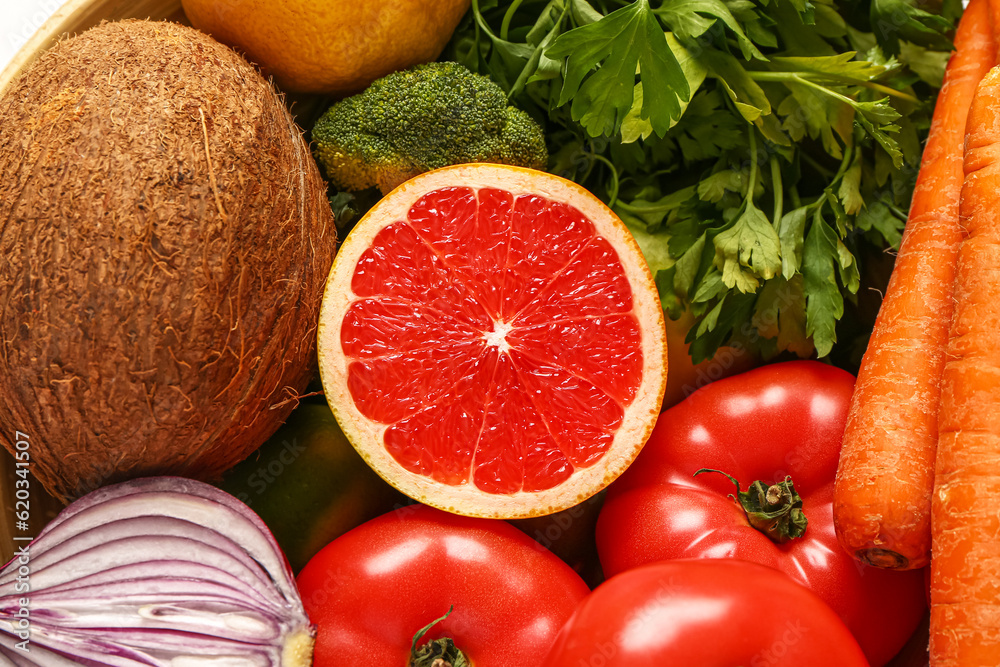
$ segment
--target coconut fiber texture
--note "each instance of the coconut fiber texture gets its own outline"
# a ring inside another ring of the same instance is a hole
[[[163,22],[132,21],[103,24],[46,51],[0,98],[0,410],[0,441],[12,451],[17,437],[28,440],[33,472],[52,494],[66,501],[105,483],[142,475],[170,473],[211,480],[254,450],[283,422],[313,374],[315,330],[323,287],[335,250],[335,228],[321,178],[297,126],[273,88],[240,56],[194,29]]]

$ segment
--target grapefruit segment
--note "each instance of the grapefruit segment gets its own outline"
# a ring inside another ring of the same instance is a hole
[[[476,359],[472,368],[462,375],[447,396],[425,405],[423,409],[391,425],[386,431],[384,438],[386,449],[395,460],[408,471],[431,478],[444,484],[457,485],[468,482],[474,454],[483,428],[490,389],[492,385],[498,355],[488,352]]]
[[[539,414],[536,404],[518,377],[510,355],[499,355],[490,403],[474,462],[474,486],[490,494],[514,494],[523,490],[532,491],[550,487],[571,475],[571,468]]]
[[[398,355],[353,361],[349,368],[349,389],[358,409],[365,417],[384,424],[392,424],[417,411],[426,409],[449,397],[461,386],[456,380],[474,372],[476,366],[487,349],[481,341],[470,340],[450,346],[419,349]]]
[[[519,327],[507,336],[509,345],[525,354],[561,367],[591,382],[620,404],[629,405],[635,397],[635,392],[641,383],[643,360],[641,353],[641,332],[638,322],[630,313],[605,317],[589,317],[568,319],[530,326]]]
[[[362,359],[380,357],[419,350],[449,346],[473,339],[480,331],[466,321],[457,320],[451,316],[413,302],[388,297],[380,299],[363,299],[355,302],[345,316],[341,338],[344,352],[349,357]]]
[[[510,358],[516,369],[520,381],[536,408],[546,428],[553,436],[556,443],[574,466],[585,467],[600,459],[611,445],[614,433],[620,425],[624,414],[624,409],[605,393],[591,383],[558,366],[537,361],[511,349]]]
[[[504,276],[503,309],[500,317],[506,321],[512,320],[559,274],[586,245],[594,240],[595,233],[591,222],[574,208],[562,202],[555,202],[536,194],[519,196],[514,205],[508,251]]]
[[[550,278],[548,285],[517,313],[515,320],[518,326],[527,326],[549,322],[568,317],[597,317],[610,314],[631,313],[633,305],[630,286],[616,252],[603,238],[595,238],[590,241],[566,266]]]
[[[480,328],[491,326],[492,318],[484,311],[479,298],[471,292],[469,286],[421,239],[413,228],[405,222],[396,222],[382,229],[358,262],[351,281],[352,290],[359,297],[390,297],[409,302],[413,307],[430,309],[473,324]]]
[[[418,176],[391,192],[360,221],[340,248],[328,281],[319,326],[320,371],[327,399],[348,438],[371,466],[398,489],[425,503],[461,514],[509,518],[539,515],[572,506],[603,488],[627,467],[647,439],[660,409],[666,379],[666,347],[662,310],[649,270],[627,229],[597,198],[573,183],[543,172],[501,165],[472,164],[446,168]]]
[[[500,306],[500,281],[498,277],[505,264],[510,230],[510,217],[513,199],[509,192],[486,188],[477,192],[468,187],[460,188],[446,188],[427,194],[415,203],[408,213],[407,219],[417,233],[450,270],[473,291],[478,302],[493,319],[497,318]]]

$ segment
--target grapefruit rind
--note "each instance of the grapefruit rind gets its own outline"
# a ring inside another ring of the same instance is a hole
[[[612,211],[588,191],[572,181],[544,172],[504,165],[474,163],[447,167],[422,174],[403,183],[370,209],[343,241],[330,271],[321,309],[317,335],[320,376],[327,402],[348,439],[374,471],[394,487],[421,503],[461,515],[507,519],[545,515],[572,507],[602,490],[625,470],[648,440],[660,411],[666,384],[667,365],[665,325],[661,303],[650,271],[631,233]],[[640,324],[643,361],[642,380],[605,455],[593,465],[575,470],[567,480],[547,490],[496,495],[478,489],[471,481],[462,485],[448,485],[405,469],[387,452],[383,437],[390,424],[375,423],[359,411],[348,387],[349,359],[341,349],[341,328],[349,307],[359,298],[350,287],[358,261],[382,229],[405,218],[413,204],[428,192],[454,186],[500,188],[514,195],[533,194],[574,206],[595,225],[596,232],[614,247],[632,289],[634,315]]]

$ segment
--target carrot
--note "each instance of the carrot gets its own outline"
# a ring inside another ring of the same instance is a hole
[[[939,436],[932,507],[931,614],[930,663],[936,667],[995,667],[1000,664],[1000,193],[1000,66],[990,71],[979,86],[969,111],[964,159],[965,179],[961,195],[960,219],[964,232],[959,252],[954,292],[955,306],[942,377],[939,416]]]
[[[959,200],[963,180],[962,157],[966,118],[977,84],[996,61],[996,50],[987,0],[971,0],[957,30],[955,45],[937,101],[901,245],[859,373],[847,424],[835,485],[834,508],[835,525],[840,543],[859,560],[880,567],[896,569],[920,568],[928,562],[931,539],[930,510],[938,429],[937,418],[941,375],[953,300],[952,292],[959,241]]]
[[[987,0],[989,16],[989,18],[994,35],[997,35],[1000,28],[1000,0]],[[996,46],[996,64],[1000,64],[1000,42]]]

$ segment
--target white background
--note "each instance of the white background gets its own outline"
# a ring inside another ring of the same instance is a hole
[[[63,0],[0,0],[0,71],[9,62],[20,48],[43,23],[52,14],[61,6]]]

